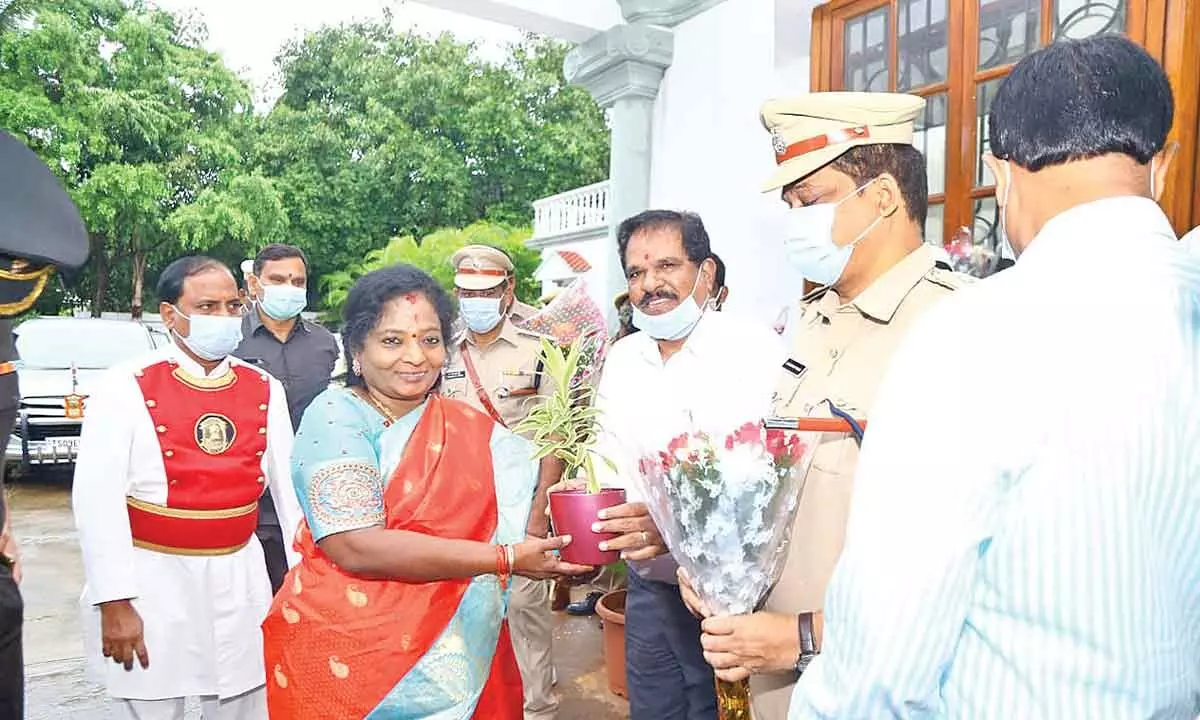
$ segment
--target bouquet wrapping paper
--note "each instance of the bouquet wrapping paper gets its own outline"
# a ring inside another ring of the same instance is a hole
[[[649,510],[676,562],[683,568],[700,597],[717,614],[746,614],[755,610],[778,579],[785,559],[790,532],[819,434],[767,428],[760,422],[751,422],[728,434],[698,430],[675,437],[665,449],[649,449],[640,456],[639,469]],[[721,720],[750,720],[748,683],[718,683],[718,697]]]

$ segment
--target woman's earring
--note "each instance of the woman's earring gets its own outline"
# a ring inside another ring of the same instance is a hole
[[[362,369],[360,360],[356,356],[352,361],[352,371],[355,376],[362,376]]]

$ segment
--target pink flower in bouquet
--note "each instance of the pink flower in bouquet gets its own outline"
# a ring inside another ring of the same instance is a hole
[[[562,344],[568,344],[576,339],[580,334],[579,328],[574,322],[564,321],[553,324],[550,334],[556,338]]]
[[[685,433],[674,438],[668,443],[667,449],[667,453],[674,456],[677,451],[687,448],[689,444],[689,435]]]
[[[737,445],[761,444],[762,432],[762,425],[755,423],[747,423],[741,427],[733,434],[726,439],[725,446],[727,450],[731,450]]]
[[[778,459],[784,456],[788,451],[786,434],[781,430],[773,430],[766,430],[765,437],[765,446],[767,450],[774,458]]]

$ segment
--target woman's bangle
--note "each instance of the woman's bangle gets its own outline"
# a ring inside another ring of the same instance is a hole
[[[506,551],[507,562],[510,576],[515,571],[515,547],[510,544],[504,546]]]
[[[496,574],[500,585],[502,589],[507,589],[509,585],[509,581],[512,568],[512,564],[510,560],[510,551],[506,545],[496,545]]]

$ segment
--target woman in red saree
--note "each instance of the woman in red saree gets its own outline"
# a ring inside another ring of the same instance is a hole
[[[523,711],[520,677],[504,621],[509,573],[538,578],[589,571],[561,562],[550,552],[569,543],[569,538],[523,541],[539,468],[528,443],[464,404],[432,394],[444,363],[454,308],[448,296],[429,275],[409,266],[393,266],[364,276],[351,292],[346,305],[344,335],[350,369],[349,388],[330,388],[312,404],[302,420],[293,457],[293,477],[306,518],[295,540],[302,559],[290,572],[264,624],[269,714],[275,720],[445,719],[520,720]]]

